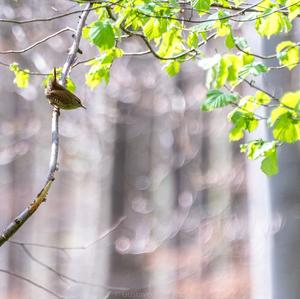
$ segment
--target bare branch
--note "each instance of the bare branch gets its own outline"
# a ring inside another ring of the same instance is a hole
[[[46,248],[50,249],[63,250],[83,250],[89,248],[89,247],[94,245],[95,243],[100,241],[107,237],[110,234],[116,230],[120,225],[120,224],[124,222],[127,217],[123,216],[111,227],[105,231],[100,234],[97,238],[92,241],[91,241],[84,245],[78,246],[59,246],[43,244],[26,242],[12,240],[8,241],[13,244],[30,246]]]
[[[143,56],[149,54],[151,54],[151,51],[150,50],[146,50],[144,51],[138,52],[124,53],[123,55],[124,57],[133,56]],[[72,67],[72,69],[81,64],[84,64],[97,59],[97,57],[93,57],[91,58],[90,58],[76,62]]]
[[[0,54],[18,54],[26,52],[35,47],[58,35],[64,32],[69,31],[73,31],[75,30],[69,27],[67,27],[65,28],[60,30],[38,41],[26,48],[19,50],[14,50],[0,51]]]
[[[46,292],[51,295],[52,295],[57,298],[62,299],[63,297],[57,294],[51,290],[37,283],[30,279],[18,274],[8,270],[2,269],[0,269],[0,272],[5,273],[11,276],[15,277],[28,283]]]
[[[47,195],[52,183],[52,180],[48,180],[45,185],[41,191],[29,206],[24,209],[4,230],[0,236],[0,247],[23,225],[26,221],[37,209],[43,201],[45,201]]]
[[[70,12],[58,15],[52,17],[44,18],[37,18],[26,20],[19,20],[5,19],[1,19],[0,17],[0,23],[4,23],[21,24],[35,23],[38,22],[47,22],[62,18],[63,18],[70,15],[76,14],[83,13],[84,10],[80,9],[82,10],[77,10]],[[97,9],[103,6],[96,6],[98,7],[91,8],[87,11],[92,11]]]
[[[21,247],[25,253],[31,260],[39,265],[44,268],[58,276],[60,279],[66,282],[71,282],[76,284],[85,285],[91,287],[101,288],[104,289],[112,291],[126,291],[129,289],[127,288],[117,287],[100,284],[83,281],[73,278],[65,274],[58,272],[57,270],[43,262],[34,256],[28,249],[25,245],[21,244]]]
[[[265,60],[270,59],[276,58],[276,54],[272,55],[268,55],[266,56],[250,52],[247,51],[243,49],[237,44],[235,44],[235,47],[240,51],[248,55],[254,56],[254,57]]]

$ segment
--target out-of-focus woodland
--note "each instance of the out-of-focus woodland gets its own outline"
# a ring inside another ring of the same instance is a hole
[[[223,299],[274,298],[264,289],[274,282],[282,280],[274,274],[270,280],[269,265],[276,256],[290,261],[281,265],[275,262],[271,268],[290,276],[287,281],[296,288],[298,278],[292,267],[300,262],[291,253],[291,248],[299,252],[299,216],[295,207],[299,207],[299,171],[296,146],[286,150],[282,162],[280,175],[268,182],[255,162],[246,162],[240,153],[238,143],[228,143],[229,124],[226,120],[226,111],[217,111],[211,114],[200,112],[199,105],[206,91],[204,86],[205,78],[203,71],[192,61],[184,65],[180,74],[171,79],[161,69],[161,64],[150,56],[120,58],[113,66],[109,86],[102,85],[93,92],[84,84],[85,65],[79,65],[72,70],[71,76],[77,87],[76,93],[88,108],[61,112],[60,133],[59,171],[45,203],[0,251],[0,299],[29,298],[130,298]],[[18,89],[13,83],[13,73],[4,65],[0,65],[0,191],[1,195],[0,224],[2,229],[30,202],[44,182],[49,160],[51,136],[51,107],[45,97],[42,82],[43,76],[32,75],[28,89]],[[1,64],[9,64],[16,61],[24,68],[43,73],[63,65],[73,40],[71,32],[65,32],[22,54],[0,55]],[[71,15],[54,21],[20,25],[0,23],[0,50],[21,49],[66,26],[76,26],[78,15]],[[67,1],[19,1],[1,0],[0,5],[0,18],[29,19],[35,17],[47,17],[72,10],[78,4]],[[82,39],[80,60],[91,57],[97,51]],[[124,44],[127,51],[140,51],[140,44],[135,38]],[[280,89],[280,79],[271,78],[268,86]],[[269,198],[274,199],[273,213],[270,207]],[[267,44],[261,43],[260,47],[267,52]],[[214,52],[213,43],[206,51]],[[259,288],[267,293],[255,294]]]

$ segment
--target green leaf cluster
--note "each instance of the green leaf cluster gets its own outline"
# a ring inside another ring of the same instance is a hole
[[[208,91],[206,98],[202,104],[201,105],[201,110],[204,111],[211,111],[217,108],[221,108],[237,102],[238,98],[238,94],[226,93],[220,90],[214,90],[214,89]]]
[[[241,152],[245,152],[246,153],[248,158],[254,160],[262,158],[261,159],[261,170],[266,174],[270,176],[275,175],[278,173],[278,166],[277,151],[277,147],[278,143],[275,141],[267,142],[260,139],[261,140],[255,140],[248,143],[244,144],[241,145]]]
[[[257,8],[260,10],[263,10],[258,16],[256,20],[255,27],[257,31],[261,36],[265,36],[269,38],[273,35],[278,34],[282,32],[287,32],[291,30],[292,25],[288,17],[280,11],[280,6],[277,4],[269,0],[266,0],[261,3],[260,2]]]
[[[290,70],[297,66],[299,62],[299,52],[298,45],[295,43],[291,41],[284,41],[280,43],[279,43],[276,48],[277,57],[280,63],[280,64],[285,66]]]
[[[115,59],[120,57],[123,55],[123,51],[121,49],[117,48],[113,48],[113,49],[108,50],[103,54],[87,63],[87,64],[91,66],[90,70],[88,72],[85,77],[87,86],[88,86],[92,89],[96,88],[99,84],[103,81],[107,84],[109,80],[110,73],[110,69],[112,64]]]
[[[29,84],[30,74],[29,76],[29,71],[28,69],[24,69],[24,70],[19,67],[18,63],[14,63],[10,64],[9,68],[15,75],[14,81],[13,81],[17,86],[19,88],[27,88]]]

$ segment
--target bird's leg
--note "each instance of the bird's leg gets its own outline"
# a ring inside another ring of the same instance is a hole
[[[60,116],[60,109],[56,106],[54,106],[54,111],[58,113],[58,116]]]

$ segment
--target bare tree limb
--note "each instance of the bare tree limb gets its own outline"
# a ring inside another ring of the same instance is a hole
[[[62,299],[63,297],[57,294],[51,290],[37,283],[30,279],[18,274],[8,270],[2,269],[0,269],[0,272],[5,273],[11,276],[15,277],[28,283],[52,295],[57,298]]]
[[[35,47],[58,35],[64,32],[69,31],[75,31],[75,30],[69,27],[64,28],[42,39],[27,47],[23,49],[19,50],[14,50],[0,51],[0,54],[4,55],[5,54],[18,54],[26,52]]]
[[[62,18],[63,18],[70,15],[76,14],[83,13],[84,10],[80,9],[82,10],[77,10],[70,12],[58,15],[52,17],[44,18],[37,18],[25,20],[18,20],[6,19],[0,18],[0,23],[6,23],[19,24],[19,25],[31,23],[42,22],[47,22]],[[91,11],[95,10],[102,6],[96,6],[98,7],[90,8],[89,11]]]
[[[50,249],[63,250],[83,250],[89,248],[89,247],[94,245],[95,243],[100,241],[107,237],[110,234],[116,230],[124,220],[128,217],[124,216],[123,216],[112,226],[108,229],[100,234],[97,238],[91,241],[84,245],[78,246],[61,246],[42,244],[38,243],[26,242],[12,240],[8,242],[18,245],[21,245],[39,247]]]
[[[26,221],[37,209],[43,201],[45,201],[48,192],[51,186],[53,180],[47,180],[47,181],[45,185],[41,191],[29,206],[24,209],[4,230],[0,236],[0,248],[12,235],[16,234],[15,233]]]
[[[83,285],[91,287],[99,288],[112,291],[127,291],[130,289],[128,288],[116,287],[107,285],[94,283],[80,280],[69,276],[58,271],[44,262],[35,257],[25,245],[21,245],[21,247],[25,253],[31,260],[39,265],[44,268],[53,273],[61,279],[62,281],[67,282],[71,282],[71,283]]]

